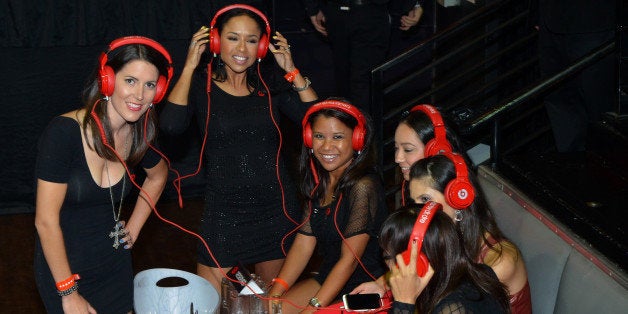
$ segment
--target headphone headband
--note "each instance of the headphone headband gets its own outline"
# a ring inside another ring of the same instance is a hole
[[[269,44],[269,38],[271,35],[270,25],[265,15],[259,10],[252,6],[244,4],[232,4],[224,7],[217,11],[210,23],[210,50],[216,57],[220,52],[220,35],[215,27],[215,24],[219,16],[228,11],[235,9],[244,9],[252,12],[261,18],[265,25],[265,34],[262,34],[259,42],[257,54],[257,59],[260,60],[266,56]]]
[[[431,105],[425,104],[421,104],[413,107],[410,112],[420,111],[427,115],[431,122],[433,126],[434,132],[434,138],[426,143],[425,144],[425,156],[427,157],[435,155],[439,153],[448,151],[452,151],[451,145],[447,139],[446,134],[446,129],[441,115],[437,109]]]
[[[360,152],[364,149],[366,134],[366,118],[358,108],[346,102],[338,100],[324,100],[313,105],[308,109],[302,121],[304,145],[308,148],[312,148],[312,136],[313,136],[309,120],[311,115],[321,110],[328,109],[334,109],[345,113],[352,116],[357,120],[357,124],[353,130],[352,144],[353,150]]]
[[[421,251],[424,238],[430,223],[437,211],[442,210],[442,205],[432,201],[427,201],[418,214],[411,233],[406,251],[402,252],[402,256],[406,265],[409,264],[411,255],[412,243],[417,240],[417,249],[418,257],[416,265],[417,267],[417,273],[420,278],[424,276],[428,269],[429,262],[426,256]]]
[[[155,40],[141,36],[127,36],[113,40],[109,45],[107,50],[101,53],[99,60],[99,66],[100,88],[102,93],[106,96],[112,96],[115,84],[115,74],[111,67],[107,66],[108,58],[108,53],[118,48],[126,45],[139,44],[148,46],[158,51],[167,61],[167,78],[160,75],[156,85],[156,93],[153,102],[157,103],[161,101],[165,95],[168,86],[173,75],[173,69],[171,56],[165,48]]]

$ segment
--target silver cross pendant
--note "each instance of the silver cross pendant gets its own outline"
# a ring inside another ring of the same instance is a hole
[[[110,238],[114,238],[113,247],[117,250],[120,244],[119,240],[120,236],[124,236],[125,234],[125,229],[123,228],[121,228],[121,223],[117,222],[114,227],[114,229],[109,235]]]

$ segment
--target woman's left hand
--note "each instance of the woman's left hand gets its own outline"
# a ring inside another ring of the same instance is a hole
[[[124,249],[130,249],[133,247],[134,243],[137,238],[138,234],[127,228],[126,227],[126,222],[124,221],[120,221],[120,222],[122,226],[122,230],[124,230],[125,235],[121,240],[121,244],[125,245],[124,246]]]
[[[287,40],[283,35],[276,31],[272,39],[275,41],[275,44],[270,43],[269,49],[273,54],[278,64],[284,71],[289,72],[293,71],[295,68],[292,57],[291,53],[290,46]]]

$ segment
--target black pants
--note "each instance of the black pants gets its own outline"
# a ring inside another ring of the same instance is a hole
[[[612,110],[615,97],[616,80],[614,58],[610,55],[586,68],[577,75],[567,81],[561,86],[546,96],[544,102],[550,121],[556,145],[558,152],[576,152],[585,150],[588,125],[600,120],[601,114]],[[542,75],[551,75],[563,70],[570,64],[589,53],[596,48],[612,39],[614,35],[614,31],[579,34],[565,34],[553,33],[543,26],[539,33],[539,46],[540,68]]]
[[[370,98],[370,71],[385,61],[390,39],[390,21],[386,5],[378,5],[372,4],[353,7],[349,10],[341,10],[338,4],[329,2],[323,10],[326,18],[326,27],[332,50],[335,80],[337,88],[337,96],[345,97],[362,110],[369,114]]]

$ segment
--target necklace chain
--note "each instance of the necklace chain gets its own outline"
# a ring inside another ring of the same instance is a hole
[[[105,168],[108,181],[110,198],[112,207],[113,218],[115,222],[118,222],[121,214],[121,210],[123,201],[126,182],[126,169],[123,174],[122,181],[122,187],[119,206],[116,214],[114,197],[112,192],[113,188],[110,178],[108,165],[108,161],[105,157]],[[126,158],[128,142],[128,136],[125,141],[124,152],[124,158]]]

